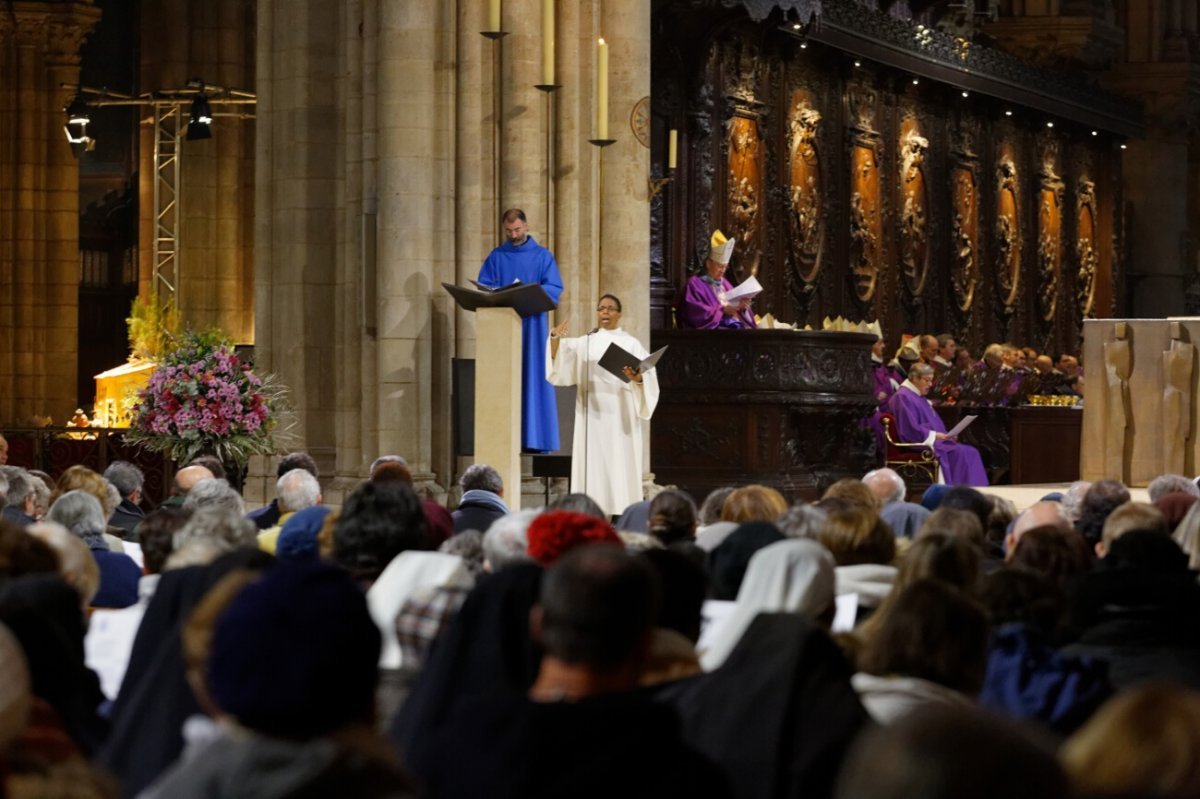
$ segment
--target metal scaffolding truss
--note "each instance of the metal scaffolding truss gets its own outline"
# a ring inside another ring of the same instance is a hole
[[[164,308],[178,307],[178,296],[180,269],[179,239],[181,170],[182,108],[178,102],[159,102],[154,104],[154,170],[153,193],[154,221],[152,286],[155,295]]]

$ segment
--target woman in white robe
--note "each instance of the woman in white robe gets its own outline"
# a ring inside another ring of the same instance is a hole
[[[610,345],[614,343],[642,360],[648,354],[640,341],[620,328],[621,302],[615,295],[604,294],[598,304],[598,328],[585,336],[566,338],[567,321],[552,329],[547,353],[546,378],[552,385],[577,386],[572,456],[571,491],[588,494],[610,515],[620,514],[628,505],[642,500],[643,450],[646,425],[653,413],[660,393],[655,370],[638,375],[627,367],[625,374],[631,379],[627,383],[597,364]]]

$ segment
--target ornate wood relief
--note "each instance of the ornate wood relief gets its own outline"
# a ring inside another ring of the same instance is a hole
[[[793,91],[791,107],[787,119],[787,142],[789,181],[788,187],[789,195],[788,211],[789,253],[794,276],[798,278],[805,291],[812,291],[819,274],[824,240],[824,219],[822,211],[822,169],[817,137],[821,115],[812,105],[807,91]]]
[[[929,147],[929,140],[921,135],[916,121],[908,118],[901,126],[900,154],[901,208],[899,223],[900,241],[900,261],[904,285],[911,298],[920,298],[923,293],[928,273],[929,250],[928,245],[928,200],[923,163]]]
[[[1077,301],[1081,319],[1095,316],[1095,286],[1098,264],[1098,254],[1096,248],[1096,207],[1095,184],[1087,175],[1079,177],[1076,189],[1076,209],[1077,227],[1076,252],[1079,267],[1076,287]]]
[[[1020,290],[1021,258],[1022,250],[1018,171],[1010,145],[1003,145],[995,169],[997,192],[996,224],[995,228],[996,250],[995,264],[998,293],[1003,313],[1008,317],[1014,313]]]
[[[856,299],[866,302],[873,300],[878,279],[881,257],[882,227],[879,161],[881,160],[881,138],[875,127],[875,105],[877,100],[875,91],[864,86],[851,86],[848,90],[851,118],[851,164],[850,227],[850,266]]]
[[[1040,149],[1038,208],[1038,246],[1037,255],[1038,277],[1037,307],[1039,318],[1044,322],[1052,322],[1055,316],[1061,283],[1062,221],[1061,206],[1064,184],[1058,173],[1059,146],[1056,140],[1046,140]]]
[[[956,309],[966,317],[969,324],[978,279],[979,223],[978,197],[977,190],[979,160],[974,129],[960,118],[952,130],[951,190],[951,273],[950,280]]]
[[[727,235],[738,239],[730,267],[742,278],[757,273],[760,255],[760,205],[762,192],[761,142],[757,118],[735,115],[728,122],[728,166],[726,200]]]

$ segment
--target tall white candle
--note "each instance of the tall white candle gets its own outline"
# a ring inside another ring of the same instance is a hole
[[[668,169],[673,171],[676,167],[677,161],[677,135],[678,131],[672,128],[669,133],[668,162]]]
[[[555,81],[555,0],[543,0],[543,28],[542,51],[542,84],[549,86],[554,85]]]
[[[597,46],[597,71],[596,126],[597,130],[596,134],[598,139],[603,140],[608,139],[608,46],[603,38],[599,38]]]

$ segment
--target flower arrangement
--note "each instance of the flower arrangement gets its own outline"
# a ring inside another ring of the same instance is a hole
[[[181,335],[173,349],[166,350],[133,409],[132,421],[126,440],[168,454],[178,462],[185,463],[202,453],[210,453],[223,460],[243,465],[255,454],[269,454],[277,451],[273,431],[277,426],[285,392],[271,377],[262,379],[235,355],[230,344],[219,333],[188,333]]]

